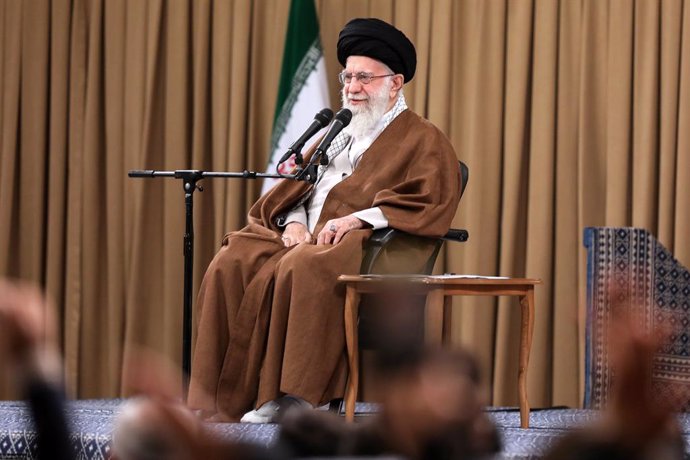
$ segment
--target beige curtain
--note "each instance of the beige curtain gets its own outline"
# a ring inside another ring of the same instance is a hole
[[[0,3],[0,274],[42,282],[58,304],[69,387],[78,398],[119,396],[124,354],[131,345],[145,344],[179,361],[181,352],[183,196],[179,181],[127,179],[128,169],[262,170],[266,162],[289,3],[283,0],[20,0]],[[690,179],[690,2],[678,0],[316,0],[335,108],[338,100],[336,44],[338,30],[353,16],[375,16],[396,24],[417,44],[418,73],[405,90],[409,106],[446,131],[460,158],[470,166],[470,181],[454,224],[470,231],[470,241],[461,245],[448,244],[437,270],[541,278],[529,379],[531,405],[580,405],[584,354],[584,250],[580,242],[583,228],[590,225],[632,225],[648,228],[684,263],[690,266],[690,208],[682,191]],[[478,353],[496,405],[515,404],[519,313],[512,299],[456,298],[453,339]],[[202,182],[204,192],[195,194],[195,286],[225,231],[240,228],[249,205],[258,197],[259,182],[214,179]]]

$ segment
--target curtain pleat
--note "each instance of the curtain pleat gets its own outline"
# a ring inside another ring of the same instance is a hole
[[[677,122],[679,105],[680,67],[681,47],[682,1],[676,0],[665,2],[659,16],[660,41],[659,72],[659,141],[658,146],[659,158],[658,169],[659,187],[657,205],[658,224],[656,234],[664,241],[673,241],[676,199],[675,195],[676,181],[675,173],[676,167],[676,147],[678,139],[678,127]]]
[[[18,161],[18,143],[21,66],[21,20],[22,4],[18,2],[3,2],[0,7],[0,55],[0,121],[0,222],[5,223],[0,225],[0,273],[11,274],[10,270],[19,254],[18,236],[20,231],[17,206],[9,204],[19,202],[17,193],[18,181],[17,175]],[[0,393],[9,397],[15,396],[9,376],[4,373],[0,377]],[[10,221],[14,225],[7,225]]]
[[[553,296],[547,299],[538,294],[541,299],[540,310],[546,309],[552,312],[553,318],[551,329],[552,342],[551,351],[553,400],[576,407],[581,399],[574,396],[583,389],[584,347],[583,334],[585,283],[583,267],[584,252],[580,243],[582,232],[580,217],[579,195],[580,183],[578,147],[579,130],[578,119],[580,108],[578,88],[581,84],[581,76],[578,70],[581,57],[580,48],[583,16],[581,2],[559,2],[556,70],[557,80],[554,160],[555,164],[555,188],[553,218],[554,223]],[[529,276],[541,276],[530,272]]]
[[[128,169],[199,169],[209,171],[263,170],[267,161],[289,4],[282,0],[22,0],[0,3],[0,274],[40,282],[57,303],[69,390],[76,398],[122,396],[127,354],[142,344],[181,362],[184,205],[181,181],[169,179],[129,179]],[[470,181],[453,224],[470,231],[468,243],[445,245],[436,271],[542,278],[544,284],[537,288],[535,329],[528,384],[531,405],[580,405],[583,379],[585,311],[585,252],[582,246],[582,228],[593,225],[646,227],[686,265],[690,265],[690,208],[684,199],[690,171],[690,10],[686,0],[316,0],[333,109],[340,105],[336,52],[337,33],[351,17],[379,17],[396,25],[415,42],[419,58],[415,79],[404,88],[408,105],[444,131],[470,170]],[[453,342],[470,347],[478,357],[495,405],[517,404],[516,386],[520,315],[514,298],[454,298]],[[248,209],[258,196],[261,182],[232,179],[202,180],[203,193],[195,192],[194,292],[224,233],[243,227]],[[5,380],[1,381],[0,396],[13,396]]]
[[[687,265],[690,261],[690,240],[687,236],[690,225],[690,207],[682,198],[686,190],[686,184],[690,183],[690,128],[690,83],[690,44],[690,7],[687,0],[682,3],[682,23],[679,85],[679,105],[677,119],[678,139],[675,151],[676,157],[675,180],[675,203],[674,238],[671,245],[677,257]],[[664,241],[668,245],[672,241]]]
[[[463,54],[463,61],[454,60],[451,71],[457,75],[460,91],[454,91],[453,107],[462,113],[459,122],[454,123],[459,135],[450,139],[456,147],[458,155],[470,168],[470,179],[459,209],[459,226],[468,229],[472,243],[446,248],[449,258],[449,271],[459,273],[498,274],[498,261],[501,247],[495,243],[501,239],[500,219],[502,206],[504,158],[502,154],[506,104],[505,80],[507,71],[505,57],[508,2],[464,2],[458,10],[463,44],[467,49]],[[478,355],[485,380],[491,383],[498,379],[498,364],[494,365],[494,356],[498,356],[501,339],[497,337],[498,315],[496,299],[483,297],[473,298],[453,298],[455,337]],[[454,263],[454,257],[459,257],[460,263]]]

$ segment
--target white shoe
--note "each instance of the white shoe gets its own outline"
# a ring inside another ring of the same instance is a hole
[[[297,396],[290,395],[286,395],[278,400],[281,412],[285,413],[284,412],[293,408],[302,409],[313,409],[313,407],[310,403],[303,399]]]
[[[277,400],[273,400],[266,403],[259,408],[248,412],[239,420],[243,423],[255,423],[255,424],[280,422],[280,418],[287,410],[306,409],[313,409],[313,406],[305,400],[296,396],[286,395]]]
[[[256,424],[265,423],[272,423],[277,416],[280,406],[275,399],[264,404],[259,408],[248,412],[244,414],[240,421],[243,423],[252,423]]]

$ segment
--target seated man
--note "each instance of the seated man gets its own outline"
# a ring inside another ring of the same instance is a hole
[[[329,165],[320,169],[316,184],[283,180],[251,207],[248,226],[225,236],[220,250],[206,272],[198,298],[199,318],[188,401],[190,407],[216,414],[215,421],[273,422],[282,400],[318,405],[343,395],[346,372],[343,323],[344,288],[337,283],[338,275],[359,273],[363,246],[373,229],[390,227],[414,234],[439,237],[447,232],[458,204],[459,176],[456,156],[447,138],[434,126],[408,109],[401,88],[414,77],[417,56],[413,45],[401,31],[379,19],[353,19],[341,31],[337,46],[338,59],[345,68],[340,75],[343,105],[354,113],[350,125],[336,137],[327,152]]]

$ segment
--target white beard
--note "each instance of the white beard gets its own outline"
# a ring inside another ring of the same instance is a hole
[[[367,135],[373,130],[386,112],[390,101],[389,99],[390,89],[392,85],[392,81],[386,85],[382,85],[380,89],[376,92],[369,94],[369,99],[365,105],[354,105],[349,102],[347,95],[344,91],[341,94],[343,107],[351,110],[353,115],[350,123],[343,131],[357,139]]]

